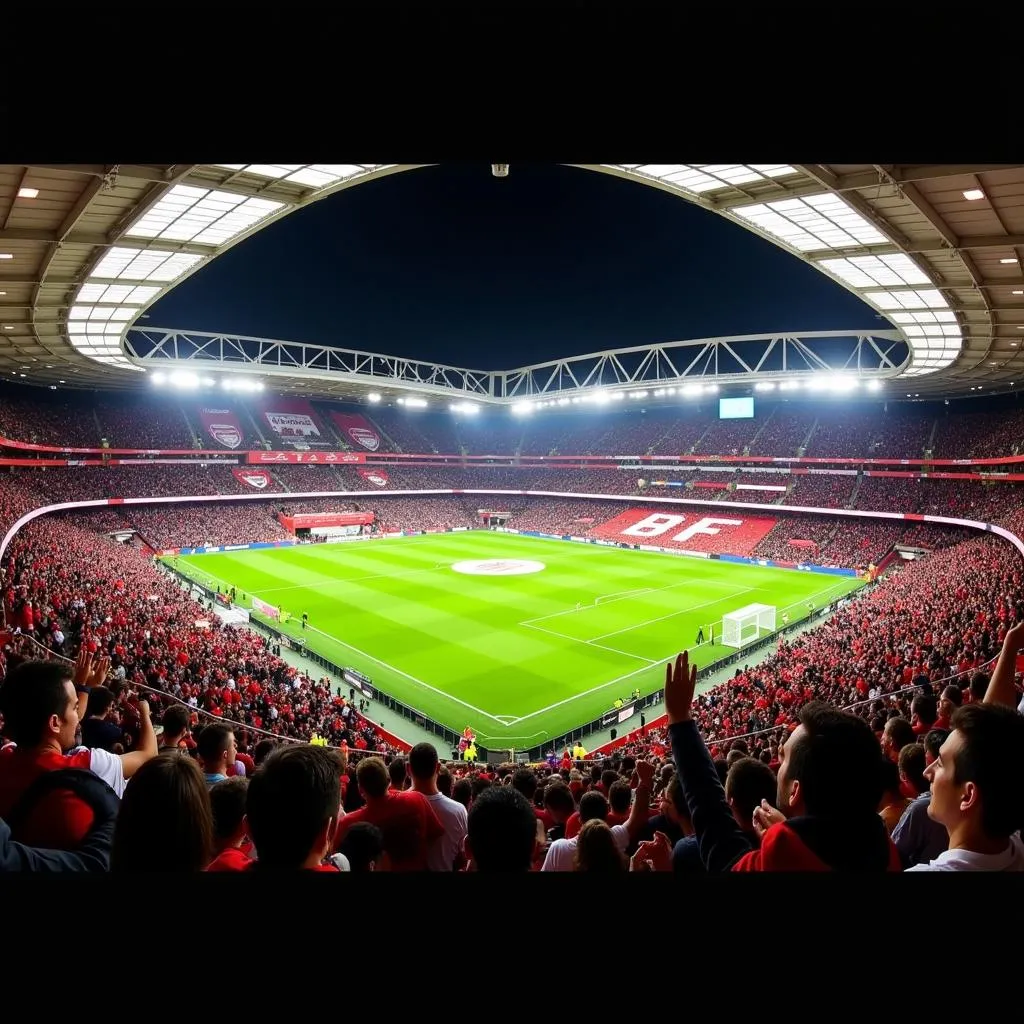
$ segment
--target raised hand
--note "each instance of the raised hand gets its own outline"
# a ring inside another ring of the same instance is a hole
[[[1018,652],[1024,648],[1024,619],[1009,629],[1004,639],[1003,650],[1012,650]]]
[[[674,663],[669,663],[666,667],[665,702],[668,725],[689,721],[691,717],[691,707],[696,686],[697,668],[689,665],[688,653],[684,651],[678,655]]]
[[[664,833],[657,831],[653,841],[644,841],[639,844],[636,852],[630,862],[630,870],[672,871],[672,846],[670,841]]]
[[[90,687],[102,686],[106,680],[110,665],[110,659],[107,657],[100,657],[93,665],[90,674],[89,679],[86,685]]]
[[[784,821],[785,817],[782,812],[770,805],[766,800],[762,800],[760,805],[753,812],[753,828],[759,838],[763,836],[766,831],[774,825]]]
[[[655,773],[655,769],[654,765],[647,761],[641,760],[637,764],[630,781],[631,787],[635,789],[639,786],[650,788]]]
[[[74,685],[77,687],[87,686],[93,671],[93,660],[92,656],[87,649],[83,646],[80,650],[75,662],[74,679]]]

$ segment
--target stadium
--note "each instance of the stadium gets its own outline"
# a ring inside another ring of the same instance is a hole
[[[4,869],[97,870],[130,866],[134,845],[183,813],[210,824],[189,852],[168,842],[168,870],[247,870],[261,861],[324,870],[728,870],[735,869],[1024,870],[1022,786],[995,787],[994,776],[1017,777],[1022,602],[1024,416],[1022,167],[605,165],[580,168],[672,194],[792,253],[878,310],[879,329],[748,334],[652,343],[488,371],[335,346],[145,325],[147,308],[237,243],[328,196],[417,167],[374,165],[0,166],[6,222],[0,236],[0,681],[0,804]],[[779,862],[779,835],[815,818],[832,820],[831,801],[859,808],[865,861],[839,864],[801,837],[802,860]],[[941,777],[941,763],[968,747],[976,778]],[[706,808],[725,813],[729,844],[697,829]],[[337,813],[299,821],[313,794]],[[274,837],[309,832],[298,852]]]

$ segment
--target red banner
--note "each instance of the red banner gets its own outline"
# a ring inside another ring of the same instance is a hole
[[[201,407],[199,411],[199,417],[205,433],[217,443],[228,449],[234,450],[240,448],[244,439],[244,432],[234,412],[228,409]]]
[[[382,440],[377,430],[366,420],[362,416],[331,412],[332,419],[344,436],[358,447],[375,453],[380,448]]]
[[[386,470],[379,468],[370,468],[366,469],[357,469],[356,472],[361,478],[374,485],[382,488],[388,485],[389,478]]]
[[[271,482],[271,477],[268,471],[259,469],[233,468],[232,473],[237,480],[257,490],[263,490],[267,488]]]
[[[332,441],[324,436],[321,425],[311,404],[304,400],[277,398],[271,398],[266,401],[263,408],[263,421],[269,426],[280,441],[304,452],[312,447],[332,447]]]
[[[759,516],[749,517],[724,508],[720,516],[710,516],[701,513],[655,510],[648,507],[635,507],[624,512],[591,530],[590,536],[630,544],[648,544],[652,546],[704,552],[727,552],[747,556],[762,538],[775,526],[777,519]]]
[[[254,464],[356,464],[365,462],[366,454],[354,452],[333,452],[249,451],[247,455],[247,462]]]
[[[317,527],[337,527],[371,525],[374,521],[374,514],[370,512],[352,512],[348,513],[319,513],[297,514],[289,516],[279,512],[277,519],[287,529],[293,532],[297,529],[303,529]]]

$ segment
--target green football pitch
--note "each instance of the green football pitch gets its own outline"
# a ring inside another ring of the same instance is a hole
[[[283,629],[332,662],[362,671],[377,688],[458,733],[471,725],[483,747],[528,749],[596,719],[638,687],[644,696],[663,687],[665,662],[686,648],[701,667],[735,652],[714,642],[695,646],[699,628],[720,635],[722,615],[755,603],[775,606],[778,623],[785,610],[793,623],[807,616],[808,601],[819,607],[863,585],[857,579],[480,531],[359,542],[238,551],[163,559],[198,582],[223,589],[234,584],[241,606],[250,607],[252,595],[291,614]],[[309,628],[303,632],[299,618],[307,613]]]

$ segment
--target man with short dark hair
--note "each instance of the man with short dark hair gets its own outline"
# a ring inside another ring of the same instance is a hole
[[[108,784],[119,798],[123,794],[126,782],[145,762],[156,755],[157,747],[147,702],[139,702],[142,726],[138,749],[119,756],[98,748],[65,753],[75,746],[80,713],[87,705],[87,694],[77,694],[73,667],[59,662],[27,661],[18,666],[8,676],[0,693],[0,708],[4,715],[4,732],[15,743],[0,752],[0,817],[7,818],[37,779],[46,772],[68,768],[89,770]],[[90,831],[94,818],[93,808],[69,792],[57,790],[40,799],[12,830],[15,839],[28,845],[63,850],[76,849]]]
[[[754,826],[754,812],[764,804],[769,804],[777,800],[777,779],[770,767],[763,762],[745,755],[740,750],[740,757],[733,762],[729,769],[724,786],[724,794],[737,825],[748,837],[755,847],[760,846],[760,837]],[[672,862],[674,871],[680,873],[705,873],[696,835],[690,835],[679,840],[673,848]]]
[[[473,802],[469,811],[465,846],[469,861],[469,870],[483,872],[530,872],[537,844],[536,819],[534,809],[521,792],[510,786],[489,786]]]
[[[760,836],[760,846],[738,825],[711,758],[691,714],[697,674],[684,651],[666,670],[665,703],[674,760],[686,797],[703,864],[710,873],[728,870],[754,871],[901,870],[900,860],[877,810],[884,788],[879,767],[880,747],[866,720],[815,701],[800,710],[799,724],[783,746],[777,781],[777,808],[763,805],[753,812],[754,829]]]
[[[948,849],[929,862],[916,865],[908,871],[1024,871],[1024,844],[1019,833],[1024,823],[1024,769],[1021,765],[1021,752],[1024,748],[1024,719],[1012,708],[990,703],[973,703],[957,708],[951,719],[952,731],[940,749],[938,758],[924,771],[931,787],[928,816],[945,827],[949,838]]]
[[[903,747],[916,741],[917,735],[911,722],[897,715],[888,719],[884,727],[881,742],[882,754],[894,763],[898,764],[899,754]]]
[[[900,753],[899,769],[902,787],[906,795],[911,797],[911,802],[904,811],[891,836],[905,868],[928,863],[948,849],[948,835],[944,826],[930,817],[927,810],[931,799],[929,783],[925,773],[928,766],[936,760],[948,733],[933,729],[925,735],[923,744],[909,744]]]
[[[283,744],[274,750],[249,781],[246,798],[246,817],[248,830],[256,849],[257,859],[245,869],[334,872],[348,869],[345,860],[325,862],[334,841],[340,805],[340,786],[337,759],[330,750],[307,744]]]
[[[81,722],[81,742],[83,746],[114,752],[115,745],[123,743],[124,733],[120,726],[113,720],[115,695],[111,690],[104,686],[96,686],[89,690],[86,713]]]
[[[209,792],[213,823],[215,856],[207,870],[216,871],[246,869],[255,852],[247,834],[246,808],[249,779],[245,777],[233,777],[220,781],[210,788]]]
[[[399,792],[389,788],[391,781],[388,769],[381,758],[373,756],[360,759],[355,777],[365,805],[341,818],[335,843],[341,843],[347,830],[359,821],[367,821],[378,826],[384,836],[384,848],[389,858],[391,871],[423,871],[428,869],[428,853],[433,842],[444,835],[444,828],[423,793],[408,791]]]
[[[464,842],[467,831],[467,811],[464,806],[440,793],[437,784],[440,762],[436,749],[432,744],[425,742],[412,747],[406,767],[412,783],[412,791],[423,795],[431,806],[444,830],[444,835],[435,840],[429,847],[427,858],[427,869],[431,871],[449,872],[460,869],[464,863]]]
[[[233,728],[223,723],[213,723],[204,727],[199,734],[197,742],[197,756],[203,768],[207,784],[210,787],[227,778],[228,767],[234,764],[237,757],[237,742]]]
[[[911,704],[911,725],[916,737],[923,736],[934,727],[938,716],[938,698],[933,694],[921,694],[914,697]]]
[[[168,708],[164,713],[162,720],[162,732],[159,738],[159,752],[185,753],[186,749],[183,745],[190,732],[190,717],[189,712],[184,706],[175,704]]]
[[[350,871],[354,873],[376,872],[387,869],[387,861],[383,845],[383,835],[377,827],[367,822],[359,822],[347,830],[340,845],[340,853],[348,859]]]

